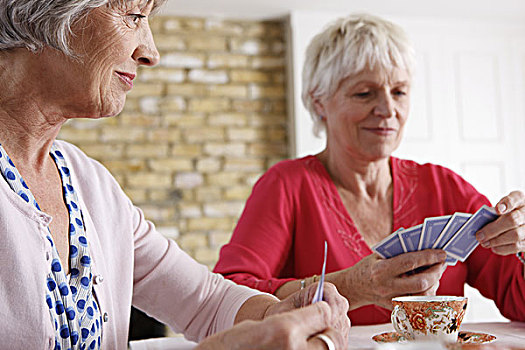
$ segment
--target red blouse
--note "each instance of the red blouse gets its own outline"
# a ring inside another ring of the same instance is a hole
[[[352,266],[372,252],[355,226],[341,199],[333,182],[321,162],[314,155],[299,159],[282,161],[271,168],[257,182],[235,229],[230,242],[221,249],[219,261],[213,270],[236,282],[265,292],[274,293],[284,282],[319,274],[322,265],[324,241],[328,242],[327,272],[333,272]],[[425,218],[461,212],[473,213],[484,204],[490,205],[489,200],[458,175],[446,168],[431,164],[421,164],[391,157],[391,166],[393,185],[393,229],[406,228],[422,223]],[[503,315],[509,319],[525,321],[525,281],[522,270],[524,266],[513,256],[499,256],[479,246],[464,263],[458,262],[456,266],[447,268],[440,282],[439,295],[463,295],[465,282],[476,288],[485,296],[494,300]],[[354,326],[390,322],[390,311],[374,305],[368,305],[350,312],[349,316]]]

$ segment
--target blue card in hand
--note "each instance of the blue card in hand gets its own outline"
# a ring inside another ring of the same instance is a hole
[[[325,275],[326,264],[327,256],[327,243],[325,240],[324,245],[324,258],[320,280],[317,288],[312,301],[312,304],[323,300],[323,291]]]
[[[479,243],[475,236],[476,232],[490,222],[497,220],[498,216],[493,208],[483,205],[457,232],[443,248],[449,255],[463,262],[469,256]]]
[[[404,252],[410,252],[417,251],[422,230],[422,224],[414,226],[399,232],[399,236]]]
[[[447,215],[445,216],[434,217],[426,218],[424,221],[418,247],[418,250],[431,249],[438,238],[451,217],[451,215]]]
[[[373,247],[371,249],[383,258],[391,258],[405,252],[403,249],[398,233],[398,232],[403,229],[399,229],[392,233],[387,237]]]

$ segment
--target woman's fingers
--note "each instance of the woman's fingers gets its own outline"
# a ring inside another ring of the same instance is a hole
[[[495,208],[497,213],[501,215],[512,211],[515,209],[525,206],[525,194],[521,191],[513,191],[508,195],[504,197],[496,204]]]
[[[399,255],[395,257],[381,261],[383,268],[387,271],[383,271],[391,276],[399,276],[411,271],[413,271],[420,267],[429,266],[445,262],[446,258],[446,254],[443,250],[431,249],[426,250],[411,252]]]
[[[525,249],[525,194],[520,191],[514,191],[507,196],[500,200],[496,206],[496,210],[501,215],[498,219],[488,224],[476,233],[476,237],[480,243],[484,248],[491,248],[495,254],[504,255],[514,254]]]
[[[327,342],[332,342],[335,347],[335,349],[339,350],[343,350],[347,349],[348,341],[348,334],[344,335],[337,331],[329,328],[322,332],[312,337],[308,341],[308,350],[314,350],[320,349],[325,350],[329,349]],[[328,338],[327,340],[323,340],[318,336],[321,335],[324,339]]]

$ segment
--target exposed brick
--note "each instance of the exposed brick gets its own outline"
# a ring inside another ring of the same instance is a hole
[[[229,187],[224,190],[224,199],[227,200],[245,200],[249,197],[250,193],[251,195],[252,187],[250,186],[236,185],[238,186],[233,186]]]
[[[176,128],[164,128],[166,129],[155,128],[155,129],[147,131],[147,140],[155,143],[164,142],[173,143],[181,141],[181,130]]]
[[[203,146],[198,144],[179,144],[171,146],[170,156],[174,156],[176,157],[178,156],[197,157],[203,154],[202,153]]]
[[[171,113],[163,115],[163,122],[166,126],[185,127],[200,127],[206,125],[206,119],[204,114],[194,113],[189,114],[183,113],[185,114],[177,113]]]
[[[277,57],[273,56],[257,56],[259,57],[254,57],[252,58],[251,67],[257,69],[283,68],[285,67],[285,58],[282,56]]]
[[[164,87],[163,84],[159,83],[143,83],[141,84],[135,84],[128,96],[131,98],[134,97],[142,97],[149,96],[147,97],[156,96],[162,96]]]
[[[195,192],[196,200],[200,202],[205,203],[211,201],[216,201],[221,200],[221,189],[217,187],[204,187],[200,187],[195,189]]]
[[[209,243],[212,248],[221,248],[221,247],[229,242],[231,237],[231,232],[215,231],[214,232],[210,232],[209,237]]]
[[[197,160],[196,168],[198,172],[205,173],[216,172],[220,170],[221,168],[222,162],[219,158],[213,157],[209,157],[205,158],[202,158]]]
[[[200,230],[204,231],[209,230],[216,230],[221,229],[225,230],[231,228],[231,218],[214,218],[204,217],[202,218],[197,218],[193,219],[193,218],[188,219],[188,229],[191,231],[195,231]]]
[[[209,90],[210,96],[224,97],[239,98],[246,98],[248,95],[248,87],[244,85],[210,85]]]
[[[179,83],[185,80],[186,75],[183,69],[163,68],[160,67],[155,69],[145,69],[140,71],[137,76],[139,81],[152,82],[158,82]]]
[[[200,203],[194,203],[187,201],[185,201],[180,203],[177,207],[180,216],[184,218],[197,218],[202,216],[202,212],[201,208]]]
[[[207,60],[207,64],[208,68],[238,68],[247,67],[249,63],[249,57],[245,55],[234,54],[222,53],[211,54]]]
[[[188,48],[189,50],[204,51],[222,51],[226,50],[227,45],[226,38],[221,36],[213,35],[199,36],[193,35],[187,40]]]
[[[177,241],[183,249],[194,249],[207,246],[208,242],[208,240],[207,235],[200,233],[201,234],[195,233],[191,233],[193,234],[183,234],[185,235],[179,237]]]
[[[207,181],[209,185],[224,186],[228,187],[237,184],[241,183],[241,179],[246,175],[240,172],[219,172],[221,173],[207,174]]]
[[[184,173],[180,173],[175,176],[175,182],[174,180],[175,187],[180,188],[187,189],[191,189],[196,187],[202,185],[204,180],[202,174],[194,172],[186,172]]]
[[[135,189],[127,188],[126,187],[125,192],[132,201],[136,204],[142,203],[146,202],[147,198],[147,191],[144,189]]]
[[[286,144],[261,143],[255,143],[248,146],[248,154],[257,156],[261,156],[282,155],[286,155],[287,149]]]
[[[127,174],[127,182],[131,187],[136,188],[163,188],[168,187],[171,183],[171,175],[167,174],[142,172]]]
[[[92,142],[98,140],[99,130],[87,130],[79,129],[68,127],[63,127],[60,132],[58,138],[61,139],[74,142]]]
[[[195,259],[199,262],[203,264],[207,264],[208,266],[212,266],[218,259],[219,253],[217,249],[211,248],[204,248],[202,247],[195,250]]]
[[[146,133],[143,129],[135,128],[110,127],[112,128],[105,127],[107,128],[102,129],[102,134],[99,139],[103,142],[140,142],[144,141],[146,137]]]
[[[190,53],[170,53],[162,56],[161,55],[160,66],[164,67],[179,68],[199,68],[204,66],[206,61],[206,57],[204,54]]]
[[[182,111],[186,109],[186,103],[184,99],[180,97],[176,96],[174,97],[169,97],[163,98],[161,102],[160,103],[160,109],[164,112],[169,112]]]
[[[206,98],[204,99],[192,99],[189,103],[188,110],[194,112],[215,112],[223,110],[228,110],[230,103],[228,99],[222,98]]]
[[[244,201],[221,201],[214,203],[204,203],[204,212],[206,216],[211,217],[238,217],[241,213],[244,206]]]
[[[204,128],[188,128],[183,132],[183,136],[187,143],[200,143],[214,141],[224,141],[225,137],[225,133],[223,128],[217,127],[208,127]]]
[[[205,23],[205,27],[208,32],[213,32],[214,34],[233,35],[238,36],[243,34],[244,29],[242,25],[238,23],[231,21],[216,19],[207,19]]]
[[[226,159],[224,166],[224,171],[265,171],[265,163],[264,158],[245,158],[247,157],[239,158],[231,158]]]
[[[184,96],[188,97],[203,96],[207,95],[208,90],[206,85],[202,84],[184,83],[186,84],[172,84],[168,85],[167,92],[168,95]]]
[[[172,157],[163,159],[156,158],[158,159],[153,159],[147,160],[152,170],[156,172],[170,172],[175,171],[179,172],[186,171],[192,171],[194,168],[192,158],[187,158]]]
[[[222,113],[220,114],[213,114],[208,117],[208,122],[210,125],[221,126],[243,126],[247,124],[247,118],[246,114],[242,113]]]
[[[188,78],[191,82],[211,84],[225,84],[228,80],[228,76],[225,70],[208,70],[196,69],[189,72]]]
[[[262,129],[248,128],[230,128],[227,132],[228,140],[236,142],[237,141],[253,142],[259,140],[265,140],[266,130]]]
[[[173,35],[159,34],[154,35],[154,39],[156,46],[159,51],[166,50],[166,51],[179,50],[184,50],[188,48],[185,42],[182,38]]]
[[[122,126],[129,126],[134,127],[132,126],[143,127],[152,127],[160,125],[161,118],[159,116],[155,116],[140,114],[127,114],[119,116],[120,124]]]
[[[138,172],[146,170],[146,161],[139,159],[118,159],[116,160],[109,160],[104,163],[107,168],[112,172]]]
[[[144,143],[146,144],[131,144],[127,146],[126,153],[128,157],[135,158],[133,157],[140,158],[163,157],[165,157],[168,155],[169,146],[165,144],[150,144]]]
[[[121,159],[124,154],[124,144],[104,144],[98,143],[96,144],[87,145],[83,146],[83,151],[89,156],[99,160],[117,159]]]
[[[246,154],[246,145],[243,143],[219,143],[209,142],[204,145],[203,153],[207,155],[218,156],[242,156]]]
[[[263,71],[251,70],[232,70],[230,73],[230,78],[232,82],[243,83],[267,83],[272,81],[272,73]]]
[[[268,51],[269,47],[268,43],[260,40],[254,39],[237,39],[235,38],[230,40],[230,45],[232,52],[241,53],[248,55],[257,55]]]
[[[264,98],[282,99],[286,92],[285,91],[284,86],[280,85],[261,86],[255,85],[250,86],[250,93],[252,98],[257,98],[255,99]]]

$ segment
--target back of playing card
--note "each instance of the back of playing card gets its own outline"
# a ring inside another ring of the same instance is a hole
[[[461,213],[458,212],[453,214],[451,218],[450,218],[433,245],[433,249],[442,249],[448,242],[467,221],[473,214]]]
[[[399,236],[401,243],[404,252],[410,252],[417,251],[418,249],[420,237],[422,230],[422,224],[417,225],[399,232]]]
[[[391,258],[400,254],[404,253],[404,251],[397,233],[403,228],[401,228],[391,234],[373,247],[371,249],[383,258]]]
[[[443,248],[449,255],[463,262],[469,256],[479,243],[475,237],[475,233],[484,226],[490,222],[497,220],[498,216],[493,208],[483,205],[459,230],[446,244]]]
[[[452,215],[445,215],[447,216],[434,217],[426,218],[423,223],[422,230],[418,247],[418,250],[430,249],[438,239],[442,231],[447,224]]]

